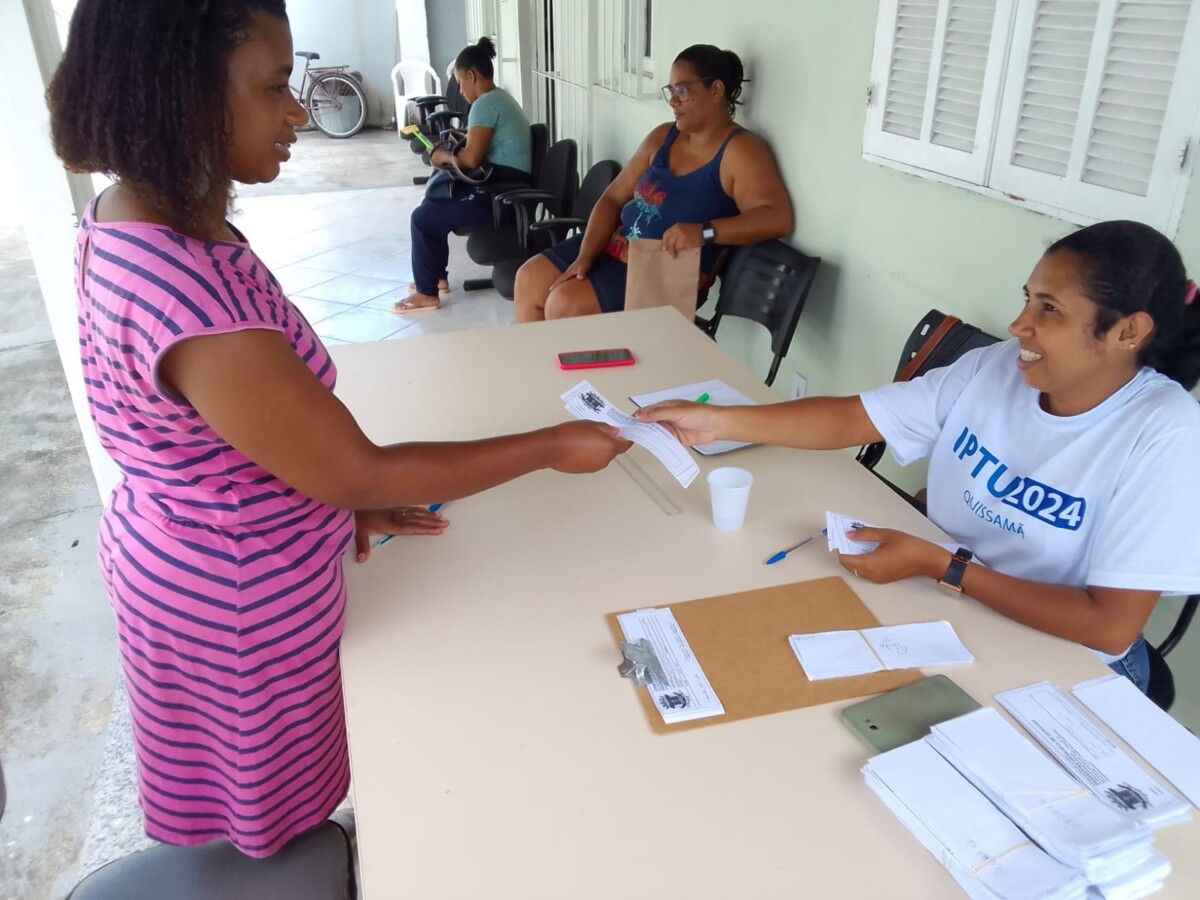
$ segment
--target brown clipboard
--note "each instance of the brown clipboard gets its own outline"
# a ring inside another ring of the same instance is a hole
[[[841,577],[831,577],[739,593],[712,597],[668,605],[725,711],[722,715],[671,724],[664,723],[647,689],[630,682],[653,731],[663,735],[884,692],[922,679],[920,670],[889,671],[813,682],[807,678],[788,641],[788,635],[875,627],[881,624]],[[618,645],[625,640],[616,617],[633,609],[605,616]]]

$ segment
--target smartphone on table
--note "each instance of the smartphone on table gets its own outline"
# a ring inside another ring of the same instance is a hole
[[[635,362],[633,355],[627,348],[613,348],[609,349],[562,352],[557,354],[558,364],[561,369],[566,370],[599,367],[607,367],[631,365]]]

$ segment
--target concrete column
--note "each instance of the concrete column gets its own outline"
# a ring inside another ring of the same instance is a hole
[[[398,24],[399,60],[430,60],[428,29],[425,0],[395,0],[396,15]]]
[[[93,193],[90,177],[68,174],[53,152],[49,132],[49,113],[44,100],[45,89],[62,53],[49,0],[0,1],[0,57],[19,78],[0,79],[0,103],[6,112],[1,131],[10,157],[18,167],[12,174],[24,211],[22,222],[88,456],[102,498],[106,500],[119,478],[119,471],[100,444],[87,409],[79,353],[73,257],[78,222]]]

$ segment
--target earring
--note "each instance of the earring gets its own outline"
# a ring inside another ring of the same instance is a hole
[[[1130,350],[1134,350],[1136,346],[1136,343],[1133,342],[1129,343],[1128,348]]]

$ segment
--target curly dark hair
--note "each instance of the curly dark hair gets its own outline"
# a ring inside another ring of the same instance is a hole
[[[1154,325],[1150,338],[1139,351],[1139,363],[1154,369],[1191,390],[1200,378],[1200,303],[1192,292],[1180,254],[1171,241],[1150,226],[1132,221],[1108,221],[1085,227],[1053,243],[1046,253],[1069,252],[1080,260],[1081,291],[1099,307],[1094,332],[1100,338],[1121,318],[1143,310],[1152,318]]]
[[[286,20],[286,0],[80,0],[72,17],[65,51],[47,92],[54,150],[71,171],[107,173],[131,188],[188,230],[203,231],[226,214],[232,186],[227,155],[231,137],[226,97],[229,59],[259,12]]]

